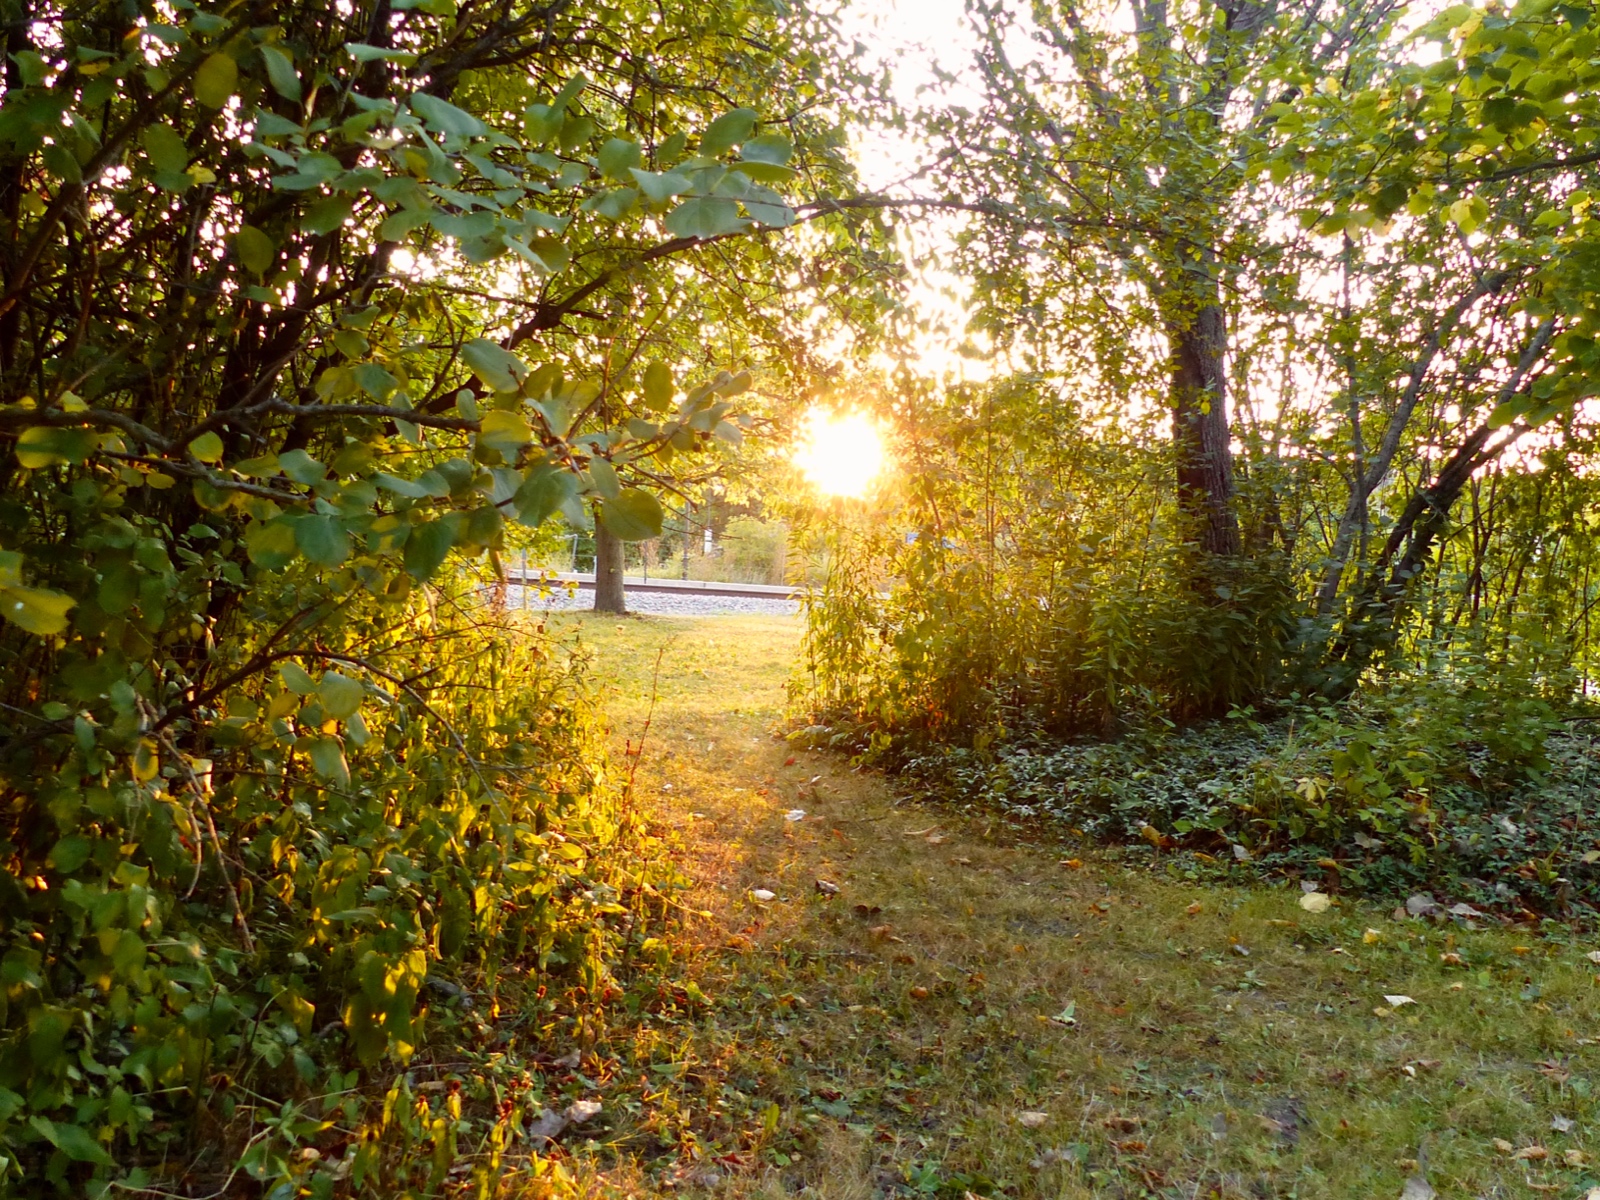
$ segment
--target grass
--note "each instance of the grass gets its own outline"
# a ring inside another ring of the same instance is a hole
[[[1308,913],[1290,891],[1180,885],[995,820],[969,819],[897,794],[893,782],[776,737],[799,628],[791,619],[572,617],[560,618],[609,684],[619,746],[637,747],[649,718],[637,792],[666,831],[686,881],[675,927],[645,945],[605,1023],[588,1029],[582,1075],[605,1096],[604,1123],[564,1151],[585,1190],[623,1195],[815,1196],[1224,1197],[1396,1197],[1415,1175],[1444,1197],[1583,1196],[1600,1181],[1592,1161],[1600,979],[1580,942],[1520,928],[1404,919],[1351,901]]]

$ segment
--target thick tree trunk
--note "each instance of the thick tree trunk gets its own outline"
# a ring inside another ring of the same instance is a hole
[[[1224,368],[1226,337],[1225,315],[1219,303],[1212,301],[1168,324],[1168,334],[1171,345],[1171,401],[1179,506],[1202,550],[1214,556],[1235,557],[1240,553],[1240,532],[1234,505],[1234,481]]]
[[[621,615],[626,613],[624,578],[624,542],[609,531],[598,518],[595,523],[595,590],[594,611]]]

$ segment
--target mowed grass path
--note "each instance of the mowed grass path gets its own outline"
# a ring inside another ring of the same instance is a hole
[[[597,1141],[595,1187],[634,1195],[1134,1197],[1583,1197],[1600,1182],[1595,1101],[1600,984],[1587,942],[1524,930],[1407,920],[1356,902],[1309,914],[1289,889],[1231,890],[1176,884],[1007,827],[960,819],[831,754],[795,749],[778,737],[799,625],[783,618],[583,618],[559,619],[594,655],[622,741],[637,741],[657,696],[638,777],[640,798],[670,829],[687,879],[680,925],[662,938],[655,965],[627,983],[629,1016],[598,1032],[591,1052],[630,1100],[608,1106],[610,1127]]]

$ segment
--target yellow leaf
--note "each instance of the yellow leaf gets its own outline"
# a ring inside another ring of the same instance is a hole
[[[76,601],[62,593],[46,589],[6,586],[0,588],[0,612],[7,620],[29,632],[42,636],[52,636],[63,632],[67,626],[67,614],[75,605]]]

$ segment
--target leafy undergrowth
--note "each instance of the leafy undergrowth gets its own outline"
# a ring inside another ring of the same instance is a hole
[[[1593,923],[1600,900],[1600,818],[1593,801],[1600,788],[1600,748],[1592,722],[1578,721],[1538,736],[1538,769],[1508,770],[1504,761],[1482,743],[1461,747],[1448,757],[1422,737],[1397,745],[1392,727],[1284,717],[1269,723],[1243,718],[1119,741],[1045,746],[1009,745],[987,754],[948,748],[906,761],[903,771],[972,812],[997,811],[1018,819],[1043,821],[1110,847],[1108,854],[1154,865],[1179,877],[1240,882],[1261,878],[1312,878],[1321,885],[1378,899],[1402,900],[1419,891],[1511,915],[1534,913]]]
[[[1600,989],[1587,945],[1564,929],[1403,918],[1337,898],[1325,912],[1307,911],[1296,888],[1197,886],[1036,840],[1024,825],[897,797],[881,778],[773,738],[796,628],[781,620],[574,620],[616,688],[617,739],[634,747],[657,692],[638,788],[673,833],[688,886],[671,929],[643,944],[604,1014],[544,1029],[549,1050],[521,1108],[496,1128],[510,1194],[892,1197],[991,1195],[1072,1197],[1394,1197],[1420,1175],[1442,1196],[1583,1195],[1600,1180],[1591,1160]],[[528,1118],[558,1101],[598,1100],[601,1114],[547,1146],[528,1135]],[[491,1034],[482,1048],[429,1080],[443,1095],[489,1089],[497,1062]],[[574,1037],[575,1067],[556,1063],[560,1037]]]

